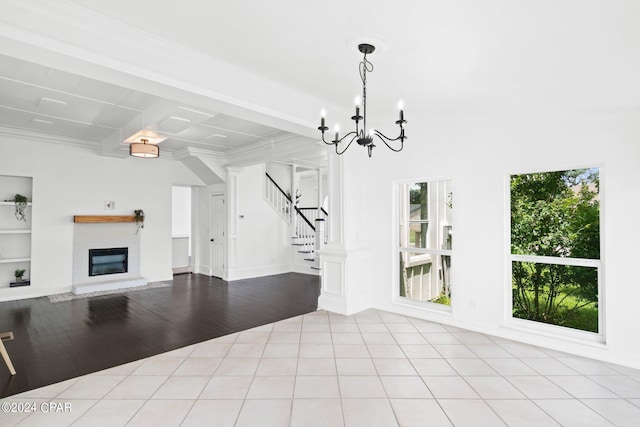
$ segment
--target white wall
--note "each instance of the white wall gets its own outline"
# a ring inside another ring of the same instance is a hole
[[[306,173],[301,176],[300,177],[298,185],[299,190],[302,195],[300,199],[300,207],[317,207],[318,203],[317,197],[318,195],[318,181],[317,170],[312,173]],[[327,196],[327,187],[328,183],[326,174],[322,174],[321,179],[322,201]]]
[[[291,270],[291,241],[289,227],[263,198],[263,192],[265,176],[265,165],[257,165],[245,168],[237,176],[237,235],[235,248],[228,248],[234,251],[229,258],[234,260],[234,264],[230,265],[227,280],[233,280],[287,272]]]
[[[171,160],[127,158],[123,159],[103,157],[88,149],[16,138],[0,136],[0,174],[31,176],[33,181],[31,287],[0,289],[0,300],[9,300],[46,295],[70,291],[72,279],[73,215],[132,215],[134,209],[143,209],[145,213],[145,227],[140,232],[141,254],[140,274],[150,281],[171,279],[171,186],[175,184],[184,185],[202,184],[182,163]],[[115,210],[104,210],[104,201],[115,201]]]
[[[173,186],[172,189],[172,236],[191,236],[191,187]]]
[[[347,172],[347,192],[363,191],[368,215],[355,219],[346,219],[345,228],[352,237],[371,251],[371,272],[374,306],[386,309],[614,362],[640,367],[640,334],[633,332],[640,319],[637,262],[640,257],[640,231],[636,221],[640,210],[640,115],[632,112],[619,113],[512,116],[506,115],[469,118],[431,117],[427,120],[413,119],[407,132],[410,137],[403,152],[393,153],[383,147],[377,148],[370,160],[364,151],[353,153],[347,161],[362,163],[364,171]],[[604,277],[605,344],[585,344],[506,327],[511,284],[508,275],[507,221],[508,213],[505,203],[507,177],[510,173],[591,166],[601,166],[602,222]],[[395,180],[452,178],[454,195],[453,291],[451,314],[407,307],[393,302],[398,279],[394,264],[398,261],[393,237],[397,232],[394,194]]]
[[[291,166],[279,163],[267,163],[265,167],[266,171],[277,184],[285,193],[289,192],[293,196],[291,192],[292,185],[291,184]]]

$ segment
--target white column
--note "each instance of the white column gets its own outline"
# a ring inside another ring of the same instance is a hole
[[[326,223],[324,219],[319,218],[314,221],[315,231],[315,252],[320,251],[324,249],[325,244],[324,240],[325,236],[325,227]]]
[[[360,190],[362,184],[362,162],[369,159],[357,151],[340,156],[331,151],[329,155],[328,184],[329,204],[329,240],[324,249],[317,252],[320,257],[321,279],[321,294],[318,301],[319,308],[346,315],[350,315],[371,307],[370,276],[370,253],[362,239],[366,238],[367,232],[362,224],[362,215],[366,214],[366,203]]]
[[[317,169],[317,207],[318,209],[317,218],[323,218],[321,209],[323,200],[322,199],[322,173],[321,169]]]
[[[290,223],[292,224],[292,231],[291,235],[294,236],[296,235],[296,223],[297,217],[296,212],[294,207],[296,200],[297,185],[296,178],[296,170],[297,166],[293,163],[291,166],[291,201],[292,205],[290,211],[291,219]]]

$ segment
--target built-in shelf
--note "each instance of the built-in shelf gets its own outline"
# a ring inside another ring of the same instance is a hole
[[[12,201],[8,202],[2,201],[1,203],[0,201],[0,206],[15,206],[15,202]],[[32,206],[32,203],[28,201],[27,206]]]
[[[5,259],[0,259],[0,264],[16,263],[25,262],[30,262],[31,259],[29,258],[3,258]]]
[[[24,229],[22,230],[0,230],[0,234],[30,234],[31,232],[32,231],[28,229]]]
[[[118,216],[110,215],[112,216],[86,215],[78,215],[74,216],[74,223],[112,223],[131,222],[135,222],[135,216]]]
[[[30,279],[13,281],[15,269],[25,269],[25,277],[31,276],[33,266],[31,262],[31,242],[33,234],[31,229],[33,209],[33,177],[0,175],[0,292],[11,287],[30,286]],[[26,206],[21,215],[16,215],[16,204],[14,199],[17,194],[26,197],[27,203],[18,203],[18,207]]]

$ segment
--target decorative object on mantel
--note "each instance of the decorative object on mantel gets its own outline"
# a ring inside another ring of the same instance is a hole
[[[22,281],[22,279],[26,271],[25,269],[16,269],[14,273],[17,282],[18,281]]]
[[[15,202],[15,215],[18,220],[26,222],[25,210],[28,204],[28,200],[27,197],[19,194],[15,194],[14,198],[10,200],[5,200],[5,202]]]
[[[137,229],[136,234],[138,234],[139,230],[144,227],[144,211],[140,209],[136,210],[134,210],[135,217],[135,221],[137,226]]]
[[[375,146],[373,143],[375,137],[382,141],[388,148],[395,152],[400,152],[403,148],[403,144],[406,138],[404,126],[408,122],[404,120],[403,111],[403,107],[401,102],[399,102],[399,118],[395,123],[400,127],[400,134],[395,138],[389,138],[377,130],[372,128],[367,132],[366,78],[367,72],[372,72],[374,67],[372,63],[367,60],[367,54],[373,53],[375,49],[374,45],[366,44],[358,44],[359,51],[364,54],[364,59],[360,62],[359,69],[360,75],[363,85],[363,96],[362,100],[363,116],[360,115],[360,99],[356,97],[355,115],[350,118],[355,121],[355,130],[348,133],[341,138],[339,136],[339,129],[337,124],[335,130],[335,139],[329,142],[325,141],[324,134],[329,128],[325,124],[325,120],[324,109],[321,115],[321,123],[319,129],[322,133],[322,141],[328,145],[335,145],[336,152],[339,156],[346,151],[355,139],[360,146],[367,147],[369,158],[372,154],[372,151]],[[340,142],[351,136],[348,143],[344,149],[340,152],[338,147]],[[387,142],[392,142],[400,140],[400,147],[396,149],[390,146]],[[363,125],[361,130],[359,127],[359,123],[362,119]]]

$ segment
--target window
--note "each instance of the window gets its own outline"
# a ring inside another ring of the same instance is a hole
[[[451,291],[452,208],[453,198],[450,180],[430,181],[401,184],[399,190],[399,273],[399,296],[411,300],[450,305]]]
[[[510,247],[512,302],[512,317],[595,333],[601,332],[600,294],[601,289],[599,168],[592,168],[516,175],[510,176]]]

